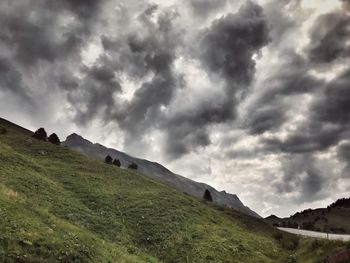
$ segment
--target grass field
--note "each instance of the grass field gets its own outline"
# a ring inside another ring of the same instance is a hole
[[[135,171],[122,169],[91,159],[65,148],[31,138],[31,133],[0,118],[0,126],[5,127],[8,133],[0,136],[0,262],[234,262],[276,262],[280,263],[297,262],[316,262],[345,245],[338,242],[324,242],[315,248],[312,240],[298,238],[276,230],[263,221],[200,200],[153,181]]]

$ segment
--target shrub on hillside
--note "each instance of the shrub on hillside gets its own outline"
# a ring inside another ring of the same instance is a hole
[[[288,250],[292,251],[297,249],[299,245],[299,239],[300,238],[292,236],[294,237],[287,238],[289,239],[284,239],[282,242],[282,247]]]
[[[114,165],[118,166],[119,168],[121,165],[121,163],[119,159],[114,159],[113,164]]]
[[[110,164],[112,164],[113,159],[112,158],[110,155],[107,155],[105,158],[105,163]]]
[[[138,168],[137,164],[133,163],[131,163],[128,167],[129,169],[133,169],[137,170]]]
[[[48,141],[52,143],[52,144],[59,145],[61,144],[59,137],[54,133],[52,134],[48,137]]]
[[[3,135],[7,133],[7,132],[6,128],[0,126],[0,135]]]
[[[281,232],[277,232],[273,234],[273,236],[277,241],[281,241],[283,238],[283,234]]]
[[[206,189],[203,196],[204,200],[211,202],[213,201],[210,191],[207,189]]]
[[[47,134],[44,128],[39,128],[33,135],[32,137],[36,139],[46,141],[47,139]]]

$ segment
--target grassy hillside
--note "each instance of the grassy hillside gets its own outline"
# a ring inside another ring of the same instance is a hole
[[[309,240],[300,240],[287,234],[282,234],[261,220],[242,215],[236,212],[215,206],[179,192],[130,170],[120,169],[86,157],[65,148],[32,139],[31,132],[0,119],[0,125],[8,130],[6,134],[0,134],[0,262],[235,262],[294,262],[294,255],[298,256],[298,262],[314,262],[344,245],[336,242],[326,243],[318,254],[312,255],[310,261],[305,261],[303,257],[310,256]]]

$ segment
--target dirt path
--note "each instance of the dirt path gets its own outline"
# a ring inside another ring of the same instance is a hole
[[[279,230],[287,232],[294,234],[305,236],[328,239],[335,240],[350,241],[350,235],[332,234],[328,234],[328,236],[327,237],[327,233],[319,232],[304,230],[299,229],[287,228],[278,227]]]

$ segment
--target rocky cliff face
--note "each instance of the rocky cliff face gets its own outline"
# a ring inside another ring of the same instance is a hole
[[[259,215],[244,205],[243,204],[236,195],[227,193],[223,191],[220,192],[206,184],[197,182],[182,176],[173,173],[163,166],[157,163],[146,160],[133,157],[117,150],[105,147],[102,145],[93,143],[76,134],[69,135],[63,145],[88,156],[102,160],[108,155],[112,157],[120,160],[122,167],[128,167],[129,164],[134,163],[138,165],[138,170],[145,175],[153,179],[169,185],[181,191],[197,197],[202,198],[206,189],[210,191],[212,198],[215,203],[229,207],[251,216],[260,217]]]

